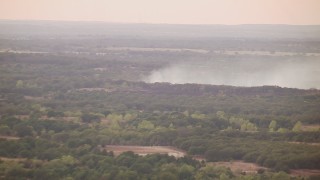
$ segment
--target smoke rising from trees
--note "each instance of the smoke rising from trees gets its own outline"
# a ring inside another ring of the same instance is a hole
[[[320,61],[294,61],[290,60],[282,61],[275,61],[267,62],[248,60],[250,61],[242,60],[237,61],[223,60],[219,60],[211,63],[184,63],[172,64],[166,67],[152,71],[149,76],[143,78],[144,81],[149,83],[160,82],[167,82],[177,84],[193,83],[202,84],[225,85],[242,86],[246,86],[248,87],[253,86],[274,85],[284,87],[307,89],[312,88],[320,88]]]

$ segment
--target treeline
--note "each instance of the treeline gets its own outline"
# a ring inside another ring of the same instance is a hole
[[[0,174],[3,179],[49,179],[92,179],[127,180],[149,179],[156,180],[161,180],[165,179],[172,180],[192,180],[215,179],[279,179],[283,180],[296,179],[283,172],[275,173],[260,171],[260,173],[255,175],[246,175],[236,176],[227,168],[202,164],[188,157],[179,158],[177,159],[172,156],[156,154],[150,155],[143,157],[136,155],[131,152],[126,152],[116,157],[113,156],[112,153],[104,152],[92,152],[92,151],[78,157],[70,155],[64,155],[58,158],[53,159],[49,161],[44,161],[33,159],[15,161],[0,161]]]
[[[288,172],[292,169],[299,169],[304,168],[315,169],[319,169],[320,155],[319,148],[311,145],[303,145],[305,146],[274,141],[261,141],[249,138],[234,138],[219,136],[212,136],[211,138],[207,138],[200,136],[202,137],[195,137],[180,139],[176,142],[180,148],[187,150],[190,154],[203,155],[209,161],[242,160],[259,164],[259,165],[275,169],[277,171],[284,171]]]
[[[143,118],[143,115],[138,116],[132,115],[126,115],[125,118],[115,114],[108,114],[109,121],[107,125],[103,125],[98,119],[99,115],[84,115],[81,117],[84,124],[80,125],[76,123],[53,120],[21,120],[9,117],[1,119],[1,135],[22,137],[22,139],[14,141],[1,141],[0,144],[1,149],[0,156],[16,158],[18,157],[51,160],[66,154],[71,154],[75,156],[81,156],[93,150],[98,152],[100,147],[110,144],[135,145],[171,145],[182,149],[186,151],[191,155],[200,155],[205,157],[209,161],[218,161],[241,160],[249,162],[257,163],[262,166],[269,167],[277,171],[284,171],[288,172],[292,169],[308,168],[313,169],[319,169],[320,160],[319,147],[306,144],[291,144],[286,141],[291,141],[298,140],[304,137],[307,139],[313,137],[316,142],[319,140],[319,132],[312,132],[301,134],[297,132],[284,133],[278,132],[255,132],[227,129],[222,131],[219,129],[226,126],[219,125],[219,121],[213,122],[197,119],[193,123],[181,124],[175,123],[176,117],[172,115],[167,122],[164,120],[160,121],[156,119],[149,121]]]

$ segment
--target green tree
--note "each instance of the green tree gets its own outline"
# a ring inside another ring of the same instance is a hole
[[[230,179],[226,174],[222,173],[221,175],[220,173],[219,180],[229,180]]]
[[[129,121],[135,119],[137,116],[137,114],[130,113],[126,113],[124,117],[122,118],[126,121]]]
[[[107,119],[112,120],[120,121],[123,120],[123,116],[115,113],[114,113],[107,115]]]
[[[113,130],[120,130],[121,128],[121,127],[118,120],[116,119],[111,119],[110,126],[109,127]]]
[[[177,175],[170,172],[160,172],[158,176],[155,178],[153,179],[158,180],[177,180],[179,179]]]
[[[277,122],[274,120],[272,120],[269,125],[269,131],[272,132],[276,131],[277,127]]]
[[[286,128],[280,128],[276,131],[282,133],[286,133],[290,131]]]
[[[90,114],[83,114],[81,117],[82,121],[87,123],[96,122],[100,122],[100,117],[98,115]]]
[[[11,129],[6,125],[0,125],[0,135],[10,135],[11,133]]]
[[[194,119],[197,119],[202,120],[206,118],[206,115],[204,114],[198,113],[200,112],[196,112],[192,114],[191,113],[191,117]]]
[[[218,118],[226,120],[226,116],[224,111],[217,111],[216,114]]]
[[[179,169],[179,179],[183,179],[185,180],[189,179],[193,179],[195,168],[189,165],[185,164],[183,164]]]
[[[14,125],[14,130],[15,130],[18,136],[23,137],[28,136],[32,136],[33,134],[33,127],[23,124],[19,124],[15,126]]]
[[[153,123],[149,121],[144,120],[138,124],[138,129],[145,130],[153,130],[155,127]]]
[[[65,155],[61,157],[60,160],[63,164],[67,165],[72,166],[76,164],[76,159],[73,157],[69,155]]]
[[[18,80],[16,83],[16,88],[23,88],[24,84],[22,80]]]
[[[137,162],[133,164],[130,169],[131,169],[139,173],[140,174],[148,174],[152,172],[152,167],[149,163],[145,162]]]
[[[197,171],[196,176],[195,174],[195,179],[198,180],[208,180],[218,178],[218,175],[217,175],[215,170],[213,166],[212,166],[206,165],[208,166],[203,167]]]
[[[302,129],[302,124],[299,120],[294,126],[292,130],[292,131],[296,132],[300,132]]]
[[[281,172],[276,173],[272,175],[271,179],[274,180],[290,180],[291,178],[289,177],[291,176],[286,173],[281,171]]]
[[[119,172],[114,179],[117,180],[138,180],[139,178],[138,174],[137,173],[137,172],[129,170],[123,170]]]

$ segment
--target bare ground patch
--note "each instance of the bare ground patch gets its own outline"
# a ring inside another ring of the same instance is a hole
[[[314,143],[302,142],[292,141],[287,143],[294,144],[300,144],[307,145],[316,146],[320,146],[320,143]]]
[[[301,127],[302,131],[320,131],[320,124],[315,124],[311,125],[302,125]]]
[[[12,158],[4,157],[0,157],[0,160],[3,161],[9,161],[22,162],[28,160],[25,158]]]
[[[0,139],[13,140],[19,140],[20,138],[21,137],[10,136],[6,136],[0,135]]]
[[[15,115],[14,117],[21,120],[26,120],[30,118],[30,116],[28,115]]]
[[[100,119],[101,123],[101,124],[105,125],[109,125],[110,124],[110,120],[106,118],[102,118]]]
[[[46,116],[42,116],[38,119],[43,120],[50,120],[59,121],[74,122],[78,122],[79,118],[79,117],[66,116],[62,117],[49,117],[45,115]]]
[[[41,101],[47,99],[45,97],[39,96],[41,97],[28,96],[24,96],[24,99],[29,100]]]
[[[239,175],[243,173],[248,174],[257,174],[259,169],[269,170],[268,168],[257,165],[259,164],[245,162],[243,161],[233,161],[229,162],[210,162],[206,164],[217,166],[223,166],[231,169],[231,171],[237,175]],[[305,177],[314,176],[320,176],[320,170],[312,169],[292,169],[294,170],[290,170],[290,175],[295,176]]]
[[[290,173],[291,175],[296,176],[308,177],[311,176],[320,176],[320,170],[304,169],[294,169],[296,170],[291,170]]]
[[[82,92],[88,92],[99,91],[103,91],[108,92],[110,91],[106,88],[78,88],[80,89],[76,89],[75,91]]]
[[[154,48],[136,47],[109,47],[105,49],[108,51],[125,51],[142,52],[188,52],[204,54],[208,53],[210,51],[203,49],[198,49],[176,48]]]
[[[144,156],[148,154],[157,154],[155,153],[163,154],[167,154],[171,156],[177,157],[182,157],[186,155],[187,154],[183,151],[170,146],[128,146],[112,145],[108,145],[104,148],[108,151],[113,151],[114,155],[118,156],[119,155],[124,152],[131,151],[139,155]]]
[[[247,174],[256,174],[260,168],[261,169],[267,170],[267,168],[257,165],[259,164],[245,162],[243,161],[232,161],[228,162],[210,162],[207,164],[217,166],[222,166],[232,169],[230,170],[236,174],[246,173]]]

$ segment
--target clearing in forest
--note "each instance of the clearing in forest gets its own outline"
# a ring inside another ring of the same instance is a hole
[[[108,151],[113,151],[114,155],[118,156],[119,155],[124,152],[131,151],[135,153],[136,154],[143,156],[150,154],[156,154],[154,153],[164,154],[168,154],[168,155],[176,157],[176,158],[185,156],[186,154],[184,151],[176,149],[176,148],[169,146],[130,146],[112,145],[108,145],[104,148]]]
[[[243,173],[248,174],[256,174],[260,168],[261,169],[267,170],[267,168],[257,165],[259,164],[245,162],[243,161],[232,161],[228,162],[222,161],[224,162],[209,162],[208,164],[216,166],[223,166],[231,169],[231,171],[237,174]]]
[[[320,176],[320,170],[303,169],[302,169],[294,169],[296,170],[291,170],[290,173],[291,175],[296,176],[306,177],[313,176]]]

